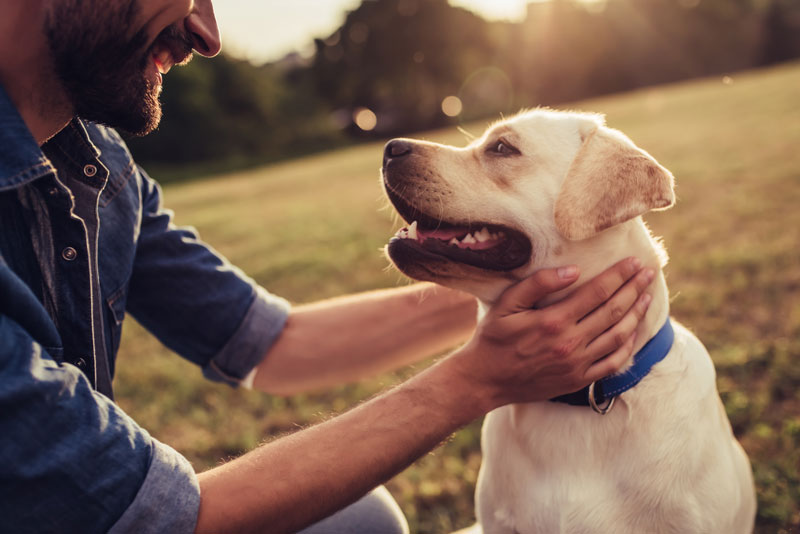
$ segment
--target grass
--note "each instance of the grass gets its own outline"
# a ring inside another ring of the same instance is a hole
[[[662,235],[672,258],[666,272],[673,295],[672,314],[696,332],[707,345],[717,365],[719,389],[736,433],[752,460],[758,494],[757,534],[800,532],[800,213],[800,105],[800,63],[770,69],[661,87],[577,103],[569,107],[606,113],[609,125],[621,129],[675,173],[679,203],[674,209],[647,217],[656,235]],[[166,204],[176,211],[178,224],[197,226],[204,238],[265,287],[298,303],[356,291],[407,283],[390,269],[379,250],[396,228],[382,198],[378,180],[381,143],[353,147],[248,171],[165,188]],[[116,386],[119,404],[153,434],[185,454],[200,471],[275,437],[340,412],[408,375],[411,370],[326,392],[283,399],[206,383],[197,369],[175,357],[130,320],[125,329]],[[474,486],[480,461],[478,421],[453,436],[445,445],[420,460],[388,484],[417,533],[440,533],[471,524]],[[453,129],[424,134],[427,139],[463,145],[465,136]],[[478,135],[486,124],[470,124],[464,127]]]

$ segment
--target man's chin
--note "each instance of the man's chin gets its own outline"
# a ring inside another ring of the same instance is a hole
[[[81,106],[76,106],[77,114],[81,118],[120,130],[130,136],[139,137],[147,135],[157,128],[160,122],[162,115],[161,105],[158,96],[161,87],[149,89],[146,94],[115,102],[111,105],[103,105],[99,102],[84,102]]]
[[[127,134],[134,137],[141,137],[149,134],[158,128],[162,115],[160,104],[148,109],[147,112],[129,121],[127,125],[123,124],[114,127],[123,131]]]

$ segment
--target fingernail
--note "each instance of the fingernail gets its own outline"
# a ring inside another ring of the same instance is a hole
[[[645,272],[645,276],[648,283],[652,282],[654,280],[655,276],[655,271],[652,269],[648,268]]]
[[[632,257],[630,261],[631,266],[636,270],[639,270],[642,266],[642,261],[637,257]]]
[[[559,267],[557,271],[558,276],[563,279],[570,279],[575,277],[578,272],[578,268],[574,264],[569,266]]]
[[[640,307],[643,311],[647,309],[652,300],[652,296],[648,293],[644,293],[640,298]]]

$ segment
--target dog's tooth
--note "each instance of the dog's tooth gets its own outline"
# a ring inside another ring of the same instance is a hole
[[[460,242],[459,241],[458,239],[454,237],[447,243],[450,245],[458,246]]]
[[[474,235],[477,241],[479,242],[483,242],[487,241],[491,239],[491,235],[487,228],[485,227],[480,230],[480,231],[475,233]]]
[[[473,244],[477,243],[477,240],[473,236],[472,234],[468,234],[462,239],[462,243]]]
[[[419,239],[418,238],[417,229],[417,221],[413,221],[411,225],[408,228],[407,235],[408,233],[408,238],[415,240]]]

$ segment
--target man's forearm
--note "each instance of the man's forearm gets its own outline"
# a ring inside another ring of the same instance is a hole
[[[465,294],[430,284],[416,284],[411,286],[359,294],[298,307],[293,311],[281,336],[258,368],[254,383],[255,388],[275,394],[291,394],[351,382],[391,370],[443,352],[468,339],[476,322],[476,306],[474,298]]]
[[[200,475],[201,503],[197,532],[259,532],[282,533],[293,532],[316,521],[353,502],[400,471],[456,430],[489,410],[488,396],[468,388],[450,359],[441,362],[405,383],[339,417],[265,445],[240,458]]]

